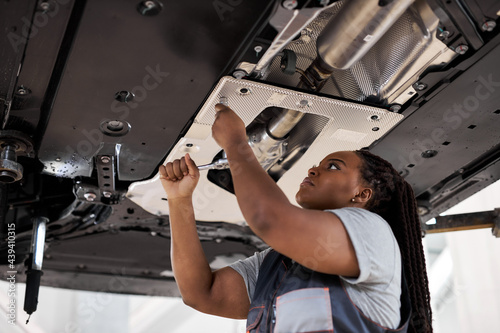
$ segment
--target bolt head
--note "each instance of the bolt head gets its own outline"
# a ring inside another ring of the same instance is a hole
[[[98,196],[94,193],[92,192],[88,192],[84,194],[84,197],[87,201],[91,202],[95,201],[95,200],[97,197]]]
[[[282,5],[285,9],[292,10],[296,8],[298,4],[298,1],[296,0],[284,0],[282,3]]]
[[[484,24],[482,26],[482,30],[485,31],[489,31],[487,32],[493,31],[496,26],[496,22],[492,20],[491,20],[484,22]]]
[[[399,104],[394,104],[390,106],[390,111],[395,112],[399,112],[401,110],[402,106]]]
[[[437,155],[439,153],[435,150],[427,150],[423,152],[422,152],[421,156],[424,158],[431,158]]]
[[[417,208],[417,212],[419,216],[422,216],[427,214],[428,212],[429,214],[429,208],[428,208],[425,206],[418,206]]]
[[[112,193],[108,191],[105,191],[102,193],[104,197],[109,198],[112,196]]]
[[[156,15],[161,12],[162,8],[163,7],[161,2],[157,1],[143,1],[138,4],[137,9],[140,14],[146,16],[152,16]]]
[[[22,86],[18,88],[17,93],[19,95],[23,96],[28,95],[29,91],[28,89]]]
[[[40,3],[40,8],[45,12],[49,10],[50,8],[50,4],[47,2],[44,2]]]
[[[101,162],[105,164],[110,163],[111,159],[109,156],[101,156]]]
[[[450,36],[450,32],[446,30],[441,30],[443,31],[439,31],[438,36],[440,38],[445,39],[449,37]]]
[[[416,90],[421,91],[426,89],[427,88],[427,84],[420,82],[416,82],[414,86]]]
[[[458,45],[455,49],[455,52],[458,54],[462,55],[466,53],[467,52],[469,48],[468,45],[462,44]]]
[[[237,70],[235,71],[234,71],[232,75],[233,75],[233,77],[237,79],[241,79],[246,76],[248,75],[245,71],[241,70]]]

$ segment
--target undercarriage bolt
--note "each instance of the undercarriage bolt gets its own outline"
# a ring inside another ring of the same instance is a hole
[[[416,82],[414,85],[415,89],[419,91],[425,90],[427,87],[427,85],[425,83],[421,82]]]
[[[105,164],[109,163],[111,160],[109,156],[101,156],[101,162]]]
[[[462,55],[466,53],[467,52],[469,48],[468,45],[462,44],[458,45],[455,49],[455,52],[458,54]]]
[[[481,28],[482,28],[483,31],[487,31],[489,32],[493,30],[496,26],[496,22],[492,20],[490,20],[485,22],[484,22]]]
[[[294,0],[284,0],[282,3],[282,5],[285,9],[292,10],[296,8],[298,4],[298,1]]]
[[[4,148],[0,155],[0,182],[5,183],[12,183],[20,180],[23,176],[23,169],[22,165],[17,162],[17,156],[16,152],[15,147],[8,145],[4,147]]]
[[[84,198],[88,201],[91,202],[95,201],[95,200],[97,197],[95,193],[91,192],[87,192],[84,194]]]

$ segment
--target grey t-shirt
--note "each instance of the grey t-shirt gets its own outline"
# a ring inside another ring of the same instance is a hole
[[[361,274],[356,278],[341,277],[349,296],[356,306],[370,319],[383,326],[394,329],[399,325],[400,317],[401,271],[401,257],[399,247],[390,227],[386,221],[378,215],[367,210],[359,208],[348,207],[330,211],[339,217],[347,231],[355,250]],[[244,278],[250,300],[253,296],[260,266],[265,256],[271,249],[269,248],[247,259],[237,261],[229,266],[234,269]]]

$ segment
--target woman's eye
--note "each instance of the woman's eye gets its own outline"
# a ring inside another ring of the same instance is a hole
[[[331,169],[338,170],[338,167],[334,164],[330,164],[329,169]]]

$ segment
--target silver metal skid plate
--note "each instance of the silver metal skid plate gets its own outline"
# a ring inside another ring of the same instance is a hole
[[[403,116],[383,109],[335,99],[323,97],[252,81],[236,79],[232,77],[224,77],[214,89],[186,134],[171,151],[164,163],[177,159],[188,153],[198,165],[210,163],[221,149],[211,137],[211,127],[215,118],[215,106],[222,97],[226,97],[229,105],[241,118],[247,126],[265,109],[271,107],[280,107],[324,116],[329,119],[326,125],[302,158],[279,179],[278,184],[290,200],[295,203],[294,197],[300,183],[307,175],[307,170],[331,152],[346,150],[354,150],[368,146],[383,135],[401,120]],[[244,220],[234,195],[209,182],[204,171],[194,194],[194,202],[196,219],[202,221],[222,221],[243,224]],[[132,184],[127,194],[129,198],[149,212],[160,215],[169,215],[167,200],[157,174],[153,179]]]

